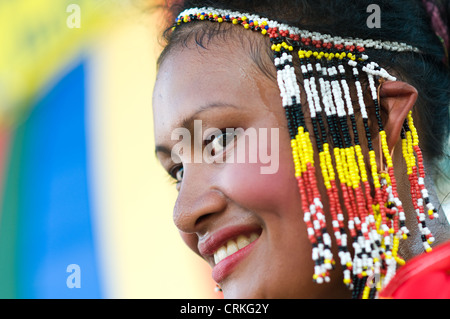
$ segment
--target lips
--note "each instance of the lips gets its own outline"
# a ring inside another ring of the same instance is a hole
[[[225,228],[211,234],[203,240],[200,240],[198,245],[199,251],[206,259],[214,259],[214,265],[212,275],[214,280],[219,283],[231,273],[236,265],[248,255],[254,246],[261,234],[262,230],[260,226],[234,226]]]

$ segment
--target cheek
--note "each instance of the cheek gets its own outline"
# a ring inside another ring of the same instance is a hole
[[[277,157],[273,159],[272,163],[236,163],[225,164],[220,175],[220,183],[225,193],[234,201],[241,205],[246,209],[256,212],[261,211],[269,211],[277,212],[281,210],[285,211],[289,206],[299,204],[293,198],[299,197],[296,181],[294,174],[294,167],[289,148],[281,148]],[[272,171],[269,167],[277,167],[276,171]]]

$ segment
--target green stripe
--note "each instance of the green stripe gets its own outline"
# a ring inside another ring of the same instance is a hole
[[[9,158],[5,162],[4,180],[2,205],[0,219],[0,298],[4,299],[9,298],[18,298],[17,276],[18,276],[17,270],[18,266],[17,262],[18,224],[20,209],[20,184],[21,162],[25,132],[24,126],[22,123],[11,136],[11,140],[9,146]]]

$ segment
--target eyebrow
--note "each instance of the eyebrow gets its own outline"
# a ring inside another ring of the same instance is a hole
[[[181,127],[189,129],[189,128],[193,122],[199,114],[212,108],[220,108],[229,107],[237,109],[238,107],[232,104],[220,102],[212,102],[198,108],[193,114],[188,117],[183,119],[180,126]],[[169,155],[171,154],[171,150],[167,147],[163,145],[156,145],[155,150],[155,156],[157,156],[157,153],[160,152]]]
[[[155,156],[160,152],[165,154],[170,155],[171,153],[170,149],[162,145],[157,145],[155,148]]]
[[[198,115],[203,112],[213,108],[222,108],[226,107],[239,108],[236,106],[231,104],[219,102],[213,102],[206,105],[202,106],[195,112],[190,116],[188,118],[184,118],[181,123],[181,127],[188,128]]]

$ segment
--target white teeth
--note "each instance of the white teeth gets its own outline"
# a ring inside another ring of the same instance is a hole
[[[227,257],[228,255],[227,256],[227,251],[226,246],[223,246],[219,248],[214,255],[216,260],[216,254],[217,256],[217,262],[218,262],[223,259]]]
[[[245,237],[247,236],[240,235],[236,240],[237,242],[238,249],[241,249],[249,244],[250,242],[249,238]]]
[[[217,250],[214,254],[214,261],[217,265],[220,261],[229,256],[248,245],[252,242],[256,240],[259,236],[257,233],[253,233],[248,237],[243,235],[239,235],[235,240],[230,240],[224,245]]]
[[[238,247],[235,241],[231,240],[227,243],[227,250],[226,248],[227,254],[228,256],[238,251]]]
[[[254,233],[253,232],[250,236],[250,242],[252,242],[256,240],[259,236],[258,234]]]

